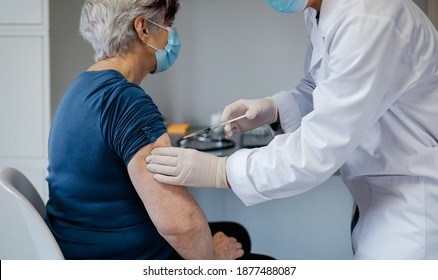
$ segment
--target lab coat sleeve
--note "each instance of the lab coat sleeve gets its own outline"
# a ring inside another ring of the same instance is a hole
[[[312,44],[309,37],[308,40],[304,68],[305,77],[300,81],[296,88],[291,91],[282,91],[272,96],[272,98],[276,104],[279,110],[279,128],[273,131],[274,135],[294,132],[301,124],[301,119],[313,110],[313,99],[312,95],[316,86],[314,81],[309,72],[312,50],[313,52]],[[308,30],[311,27],[307,26]],[[306,25],[309,25],[308,21]]]
[[[313,110],[304,116],[301,122],[301,126],[292,132],[276,136],[268,146],[251,150],[247,149],[238,151],[228,158],[226,167],[228,180],[234,193],[248,206],[265,201],[296,195],[316,187],[327,179],[345,162],[352,151],[356,149],[367,130],[391,105],[397,97],[396,93],[390,94],[390,85],[397,76],[398,64],[410,64],[406,41],[390,20],[373,16],[359,15],[339,20],[325,35],[325,50],[328,54],[324,71],[328,73],[318,84],[313,93]],[[286,115],[285,110],[296,110],[300,103],[296,101],[280,103],[281,117]],[[285,126],[293,131],[293,121]]]
[[[280,127],[273,133],[277,135],[285,133],[289,133],[293,132],[301,126],[301,119],[313,110],[312,95],[314,88],[311,82],[307,79],[303,79],[297,87],[297,88],[292,91],[283,91],[278,93],[272,97],[278,108],[279,112],[279,119]]]

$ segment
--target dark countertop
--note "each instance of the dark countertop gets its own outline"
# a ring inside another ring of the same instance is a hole
[[[235,134],[229,139],[225,139],[223,133],[216,133],[212,132],[189,139],[185,140],[180,140],[183,135],[177,134],[169,134],[173,146],[181,146],[195,149],[213,154],[217,156],[228,156],[232,154],[236,151],[243,148],[254,148],[267,145],[274,137],[268,132],[261,133],[256,131],[252,131],[250,132]],[[201,127],[190,127],[188,134],[203,128]]]

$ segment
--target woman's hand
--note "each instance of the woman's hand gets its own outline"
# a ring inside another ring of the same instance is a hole
[[[214,249],[215,259],[220,260],[233,260],[243,256],[244,252],[242,248],[242,244],[233,237],[229,237],[222,232],[217,232],[213,237],[213,245]]]

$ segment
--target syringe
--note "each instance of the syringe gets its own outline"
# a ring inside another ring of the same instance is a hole
[[[246,115],[242,115],[233,119],[222,122],[211,126],[197,131],[182,137],[182,139],[186,139],[189,138],[202,134],[219,127],[222,126],[224,126],[231,123],[246,117]]]

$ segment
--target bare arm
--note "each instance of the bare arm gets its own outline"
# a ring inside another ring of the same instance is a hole
[[[146,170],[146,166],[145,157],[148,156],[153,148],[163,146],[170,146],[170,139],[166,133],[155,142],[140,149],[131,160],[128,165],[128,172],[137,192],[142,200],[148,213],[159,232],[180,255],[185,259],[214,259],[218,257],[215,254],[213,241],[206,217],[196,202],[186,188],[162,184],[154,180],[153,174]],[[228,258],[236,258],[237,256]]]

